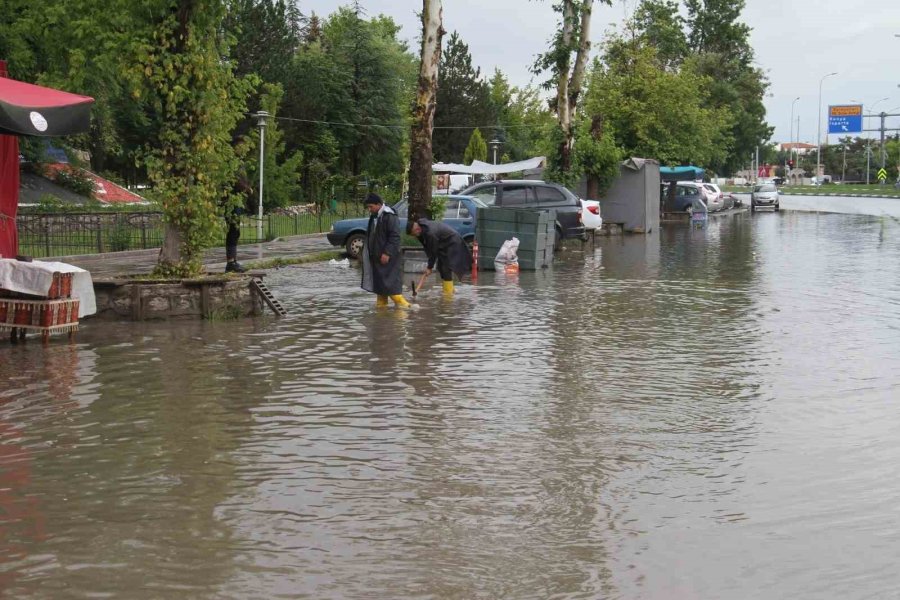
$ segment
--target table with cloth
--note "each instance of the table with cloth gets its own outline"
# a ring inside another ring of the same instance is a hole
[[[13,259],[0,259],[0,331],[11,332],[13,337],[24,337],[26,331],[40,332],[45,342],[51,333],[73,333],[78,330],[79,318],[96,313],[96,303],[91,276],[88,271],[65,263],[46,261],[25,262]]]

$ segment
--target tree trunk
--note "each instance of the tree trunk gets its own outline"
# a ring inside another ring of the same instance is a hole
[[[158,257],[158,265],[163,268],[172,268],[182,263],[184,257],[182,255],[182,232],[176,227],[167,222],[164,225],[164,239]]]
[[[423,0],[423,9],[422,18],[423,28],[420,69],[411,132],[409,180],[409,220],[413,221],[427,215],[427,208],[431,202],[433,153],[432,148],[432,133],[438,82],[438,72],[441,50],[441,38],[445,32],[442,26],[442,0]]]
[[[574,137],[573,120],[583,84],[584,76],[591,46],[590,37],[590,25],[593,0],[583,0],[577,8],[575,0],[565,0],[563,10],[563,28],[561,42],[565,52],[561,52],[557,65],[558,84],[556,103],[558,121],[563,137],[559,147],[560,169],[564,172],[570,171]],[[576,24],[579,28],[577,40],[578,46],[575,63],[570,76],[570,52]]]
[[[571,166],[571,154],[572,128],[569,98],[569,89],[570,49],[576,14],[573,0],[565,0],[563,10],[563,28],[561,41],[564,51],[560,52],[557,64],[557,88],[556,107],[559,126],[563,136],[558,151],[561,171],[568,172]]]

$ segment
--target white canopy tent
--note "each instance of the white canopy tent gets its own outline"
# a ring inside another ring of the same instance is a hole
[[[481,174],[501,174],[526,171],[543,167],[547,157],[535,157],[526,160],[509,163],[499,164],[491,164],[476,160],[470,165],[451,163],[438,163],[433,165],[433,172],[440,173]]]

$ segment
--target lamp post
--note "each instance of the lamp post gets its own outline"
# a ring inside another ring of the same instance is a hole
[[[867,160],[866,173],[866,185],[869,185],[870,181],[870,176],[869,169],[870,171],[871,145],[871,137],[867,131],[866,133],[867,144],[866,153]],[[891,98],[885,97],[873,102],[869,107],[870,112],[878,104]],[[863,109],[865,109],[865,103],[860,100],[851,100],[851,102],[863,104]],[[864,113],[864,116],[876,116],[875,113]]]
[[[785,170],[785,174],[789,182],[790,180],[790,174],[788,170],[788,162],[793,160],[794,141],[793,136],[793,126],[794,106],[798,100],[799,101],[800,97],[798,97],[793,100],[791,107],[791,117],[789,123],[789,140],[790,146],[788,155],[789,159],[786,159]]]
[[[489,142],[492,152],[493,160],[493,164],[497,164],[497,157],[498,151],[502,143],[500,140],[495,137]]]
[[[259,159],[259,190],[258,203],[257,242],[263,242],[263,237],[262,231],[263,225],[263,193],[264,171],[264,148],[266,121],[269,116],[269,112],[260,110],[255,115],[260,136],[259,145],[260,150]]]
[[[820,137],[821,133],[821,115],[822,93],[822,86],[825,79],[831,76],[837,75],[837,72],[833,72],[823,76],[820,80],[819,91],[818,116],[817,125],[817,158],[815,178],[817,183],[820,183],[819,176],[821,161],[820,155],[821,149]]]

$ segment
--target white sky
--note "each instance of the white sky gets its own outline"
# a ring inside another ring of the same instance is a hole
[[[772,84],[765,102],[768,122],[776,128],[772,141],[788,141],[793,98],[800,98],[794,105],[794,118],[800,117],[800,140],[815,143],[820,77],[835,70],[839,75],[825,79],[822,90],[823,138],[827,105],[862,102],[867,113],[874,104],[875,111],[890,110],[900,114],[900,36],[900,0],[747,0],[743,20],[754,29],[751,36],[758,64],[768,75]],[[529,69],[538,53],[545,49],[557,22],[549,0],[443,0],[444,27],[449,32],[456,30],[469,46],[474,63],[488,75],[498,66],[514,85],[525,85],[534,78]],[[420,25],[415,13],[422,8],[422,0],[362,0],[361,4],[370,16],[381,14],[390,16],[403,27],[401,34],[413,47]],[[595,2],[592,39],[597,42],[610,24],[619,22],[634,9],[637,0],[614,0],[612,7]],[[346,3],[333,0],[297,0],[303,14],[313,12],[325,16]],[[889,126],[900,127],[900,116],[888,120]],[[865,127],[876,127],[876,119],[865,119]]]

